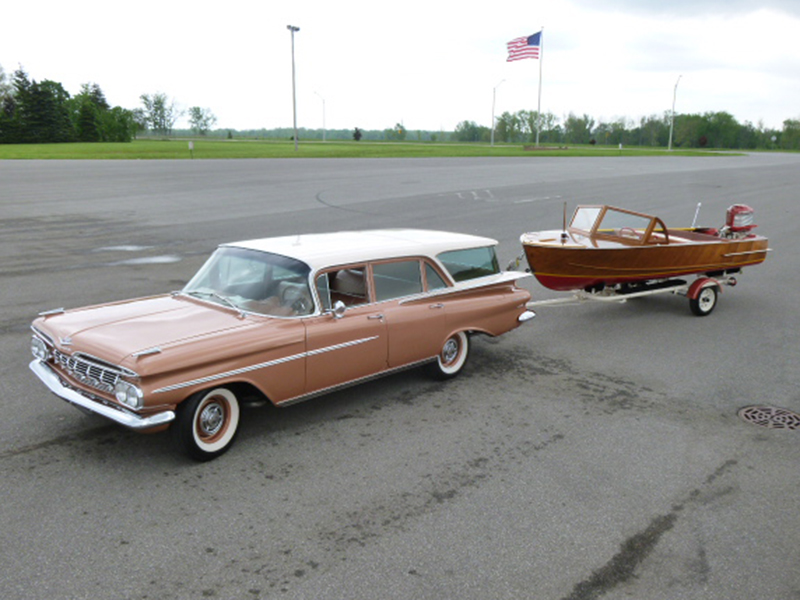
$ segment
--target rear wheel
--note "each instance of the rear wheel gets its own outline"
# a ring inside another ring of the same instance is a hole
[[[465,332],[460,332],[455,334],[446,340],[436,360],[429,367],[429,372],[435,377],[439,379],[448,379],[456,376],[463,368],[467,360],[469,352],[469,338]]]
[[[717,286],[713,285],[702,288],[697,296],[697,298],[689,300],[691,311],[697,316],[706,316],[710,314],[716,306],[718,294]]]
[[[213,390],[200,392],[187,399],[179,408],[176,420],[172,427],[173,437],[179,448],[194,460],[207,461],[216,458],[228,450],[236,437],[240,416],[240,406],[236,395],[227,388],[218,388]]]

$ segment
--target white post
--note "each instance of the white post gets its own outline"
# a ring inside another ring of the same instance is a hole
[[[537,117],[537,124],[536,141],[535,143],[538,148],[539,144],[539,141],[541,125],[541,99],[542,77],[543,47],[543,26],[540,32],[539,61],[539,85],[538,94]]]
[[[674,88],[673,100],[671,116],[669,137],[668,146],[668,151],[672,150],[673,133],[674,125],[675,111],[675,107],[677,91],[678,84],[682,76],[683,75],[679,75]]]
[[[325,98],[322,96],[317,92],[314,93],[319,96],[321,98],[322,102],[322,108],[323,136],[323,142],[327,141],[326,140],[326,136],[325,113]]]
[[[297,122],[296,99],[295,72],[294,40],[294,36],[295,32],[299,31],[299,27],[287,25],[287,29],[289,29],[291,33],[292,71],[292,84],[293,106],[294,143],[295,153],[298,149],[298,137]]]
[[[506,80],[504,79],[499,82],[493,89],[492,115],[491,128],[491,146],[494,146],[495,121],[495,111],[496,89]]]

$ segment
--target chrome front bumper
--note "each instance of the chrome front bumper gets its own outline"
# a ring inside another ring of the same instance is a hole
[[[50,391],[60,398],[78,407],[107,418],[126,427],[136,430],[144,430],[164,425],[176,419],[174,411],[165,411],[144,417],[91,400],[71,388],[64,386],[56,372],[47,365],[36,358],[28,366],[47,387]]]

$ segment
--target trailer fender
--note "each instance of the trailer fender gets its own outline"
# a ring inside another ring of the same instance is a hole
[[[716,279],[710,278],[697,278],[690,286],[686,294],[689,299],[696,300],[703,289],[708,287],[715,286],[718,293],[722,293],[722,287]]]

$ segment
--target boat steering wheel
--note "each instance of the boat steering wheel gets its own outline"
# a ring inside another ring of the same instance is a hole
[[[632,237],[636,239],[641,239],[640,235],[635,229],[631,227],[626,226],[619,229],[619,236],[627,236]]]

